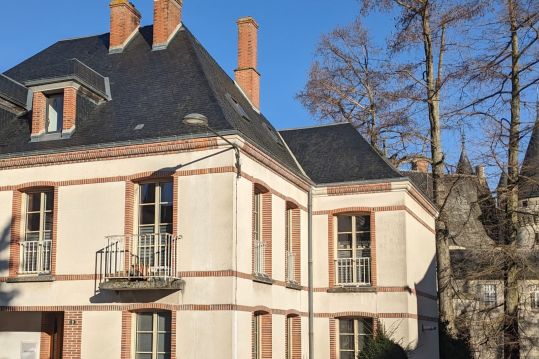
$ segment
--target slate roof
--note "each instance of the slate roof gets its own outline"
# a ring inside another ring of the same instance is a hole
[[[474,174],[474,171],[465,149],[463,147],[463,149],[460,156],[456,171],[457,174],[472,175]]]
[[[527,150],[525,156],[522,166],[521,173],[520,172],[521,177],[519,185],[519,198],[523,199],[539,197],[539,102],[537,108],[537,117]]]
[[[347,123],[279,131],[299,163],[310,178],[317,184],[325,184],[341,182],[365,181],[372,180],[400,178],[404,177],[371,146],[351,124]]]
[[[206,135],[206,131],[183,125],[181,119],[189,113],[201,113],[208,117],[210,126],[221,133],[239,133],[284,165],[299,175],[301,171],[274,128],[263,115],[255,111],[233,81],[186,28],[182,27],[165,50],[152,51],[153,26],[142,27],[122,53],[109,55],[109,34],[58,42],[6,72],[5,75],[23,84],[35,81],[69,74],[72,59],[76,59],[110,81],[111,101],[97,105],[79,95],[77,107],[77,129],[70,138],[56,141],[30,142],[31,114],[18,118],[0,108],[0,157],[26,154],[33,151],[63,151],[82,146],[101,146],[105,144],[147,142],[170,138]],[[239,103],[247,116],[242,115],[228,98],[228,94]],[[141,130],[134,130],[138,124],[145,124]]]

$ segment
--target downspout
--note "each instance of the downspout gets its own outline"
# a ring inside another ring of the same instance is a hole
[[[308,195],[308,324],[309,346],[309,359],[314,359],[314,319],[313,296],[314,293],[313,288],[313,244],[312,240],[313,238],[312,234],[313,220],[313,199],[312,188],[310,188]]]

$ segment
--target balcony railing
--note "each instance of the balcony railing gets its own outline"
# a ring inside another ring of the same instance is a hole
[[[340,258],[335,260],[336,274],[336,285],[353,286],[366,286],[371,284],[371,257],[361,257],[359,258]]]
[[[20,242],[21,259],[20,274],[24,275],[37,274],[50,274],[51,270],[52,240],[46,240],[44,241],[26,241]]]
[[[286,281],[289,283],[297,283],[295,265],[296,257],[294,253],[292,252],[288,252],[287,250],[286,255]]]
[[[255,275],[263,276],[267,276],[265,269],[265,257],[266,243],[263,241],[255,240],[254,243],[254,271]]]
[[[107,237],[107,246],[96,253],[96,269],[100,282],[100,288],[120,290],[133,289],[158,289],[153,285],[147,285],[147,283],[159,283],[164,287],[180,279],[177,273],[177,252],[179,237],[165,233],[158,234],[150,234],[115,236]]]

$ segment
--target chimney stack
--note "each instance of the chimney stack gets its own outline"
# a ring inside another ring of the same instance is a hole
[[[429,160],[425,158],[417,158],[412,161],[412,169],[413,171],[417,171],[423,173],[428,173],[429,167]]]
[[[121,52],[138,29],[140,24],[141,15],[132,3],[127,0],[111,0],[110,5],[110,41],[109,52]]]
[[[157,50],[166,48],[171,39],[181,24],[182,14],[183,0],[154,0],[154,15],[153,38],[153,49]]]
[[[486,179],[485,170],[484,166],[480,165],[476,166],[476,174],[479,180],[481,185],[486,185]]]
[[[260,109],[260,74],[257,69],[257,65],[258,51],[257,47],[258,43],[258,23],[251,17],[244,17],[237,20],[238,30],[238,67],[235,71],[235,80],[248,97],[251,102],[256,108]]]

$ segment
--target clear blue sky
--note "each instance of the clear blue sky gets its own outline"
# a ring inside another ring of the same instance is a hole
[[[295,98],[296,93],[303,88],[318,40],[322,34],[331,31],[335,26],[350,23],[358,14],[359,5],[357,0],[213,0],[184,0],[184,22],[227,72],[232,75],[236,65],[236,53],[237,37],[235,20],[243,16],[254,16],[260,24],[259,47],[259,67],[262,74],[261,105],[263,111],[277,128],[285,128],[310,125],[315,122]],[[105,33],[109,30],[109,0],[46,0],[5,1],[1,2],[0,19],[0,31],[4,34],[0,56],[0,73],[5,71],[57,41],[63,39]],[[153,20],[153,0],[132,0],[141,13],[143,25],[151,24]]]

